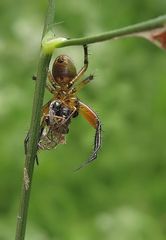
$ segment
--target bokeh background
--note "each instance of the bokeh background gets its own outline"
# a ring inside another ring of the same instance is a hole
[[[73,119],[67,139],[67,145],[62,145],[53,151],[40,152],[39,156],[40,166],[35,168],[28,220],[26,239],[37,240],[134,240],[166,240],[166,112],[166,53],[150,43],[142,39],[133,38],[95,44],[89,47],[90,54],[88,74],[95,73],[95,80],[80,92],[79,98],[94,109],[98,114],[102,122],[103,130],[103,143],[97,161],[76,173],[72,171],[86,160],[93,146],[94,130],[80,117]],[[7,240],[14,239],[16,220],[20,194],[24,159],[23,140],[29,128],[34,90],[34,83],[30,78],[36,72],[42,28],[47,5],[47,1],[0,0],[0,7],[0,167],[0,240]],[[165,14],[166,2],[162,0],[153,1],[149,0],[119,0],[113,1],[107,0],[57,1],[56,16],[56,23],[53,27],[56,36],[76,37],[89,35],[121,27]],[[68,54],[72,58],[78,69],[83,65],[83,52],[81,47],[69,47],[55,51],[55,56],[61,53]],[[46,91],[45,102],[50,98],[50,94]]]

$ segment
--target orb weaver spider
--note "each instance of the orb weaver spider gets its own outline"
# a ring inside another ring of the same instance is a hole
[[[56,58],[53,64],[52,68],[52,72],[48,71],[48,80],[46,86],[47,89],[53,94],[53,98],[43,106],[42,110],[42,114],[40,128],[40,133],[38,145],[38,150],[47,150],[55,148],[59,144],[65,144],[65,135],[68,133],[71,120],[79,115],[79,114],[83,116],[92,127],[96,129],[94,141],[94,146],[93,151],[88,160],[83,163],[77,170],[96,159],[98,151],[101,146],[101,124],[99,119],[96,113],[88,106],[79,100],[76,94],[87,84],[93,79],[93,75],[90,75],[84,79],[79,81],[82,77],[88,67],[88,52],[87,45],[84,45],[84,65],[77,74],[76,68],[71,59],[66,55],[61,55]],[[27,144],[28,136],[25,141],[25,145]]]

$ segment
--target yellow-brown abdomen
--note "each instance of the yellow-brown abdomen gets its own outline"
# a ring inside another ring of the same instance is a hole
[[[62,85],[70,83],[70,82],[77,74],[76,68],[75,67],[73,63],[70,58],[66,55],[59,55],[55,60],[52,67],[52,74],[55,81],[55,83],[56,83],[61,86]]]

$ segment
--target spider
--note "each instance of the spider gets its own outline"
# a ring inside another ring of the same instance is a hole
[[[55,148],[59,144],[65,144],[65,136],[69,131],[69,126],[71,122],[72,118],[76,117],[80,114],[85,118],[92,127],[96,129],[94,141],[94,145],[93,150],[87,161],[84,162],[77,170],[96,159],[98,151],[101,146],[101,123],[96,113],[88,106],[78,99],[76,95],[81,89],[93,79],[93,75],[89,75],[89,76],[82,80],[81,79],[88,67],[88,52],[87,45],[84,45],[84,65],[77,74],[76,68],[71,59],[66,55],[61,55],[56,58],[53,64],[52,68],[52,72],[48,71],[48,80],[46,86],[47,89],[53,94],[53,98],[43,106],[42,110],[42,114],[40,128],[40,133],[38,145],[38,150],[47,150]],[[25,141],[27,144],[27,139]]]

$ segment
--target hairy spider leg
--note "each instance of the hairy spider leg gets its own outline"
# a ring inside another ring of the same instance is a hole
[[[75,91],[77,92],[81,90],[84,86],[93,80],[94,76],[92,75],[90,75],[84,79],[80,82],[79,83],[79,84],[75,86]]]
[[[83,163],[80,167],[75,170],[77,170],[81,169],[83,167],[93,161],[97,158],[97,154],[101,146],[101,123],[96,113],[88,106],[80,101],[79,102],[79,112],[88,122],[92,127],[96,129],[95,137],[94,142],[94,148],[92,153],[88,160]]]
[[[83,74],[84,74],[88,67],[88,49],[87,45],[83,45],[84,51],[84,65],[78,73],[70,82],[70,86],[72,86],[75,82],[79,80]]]

